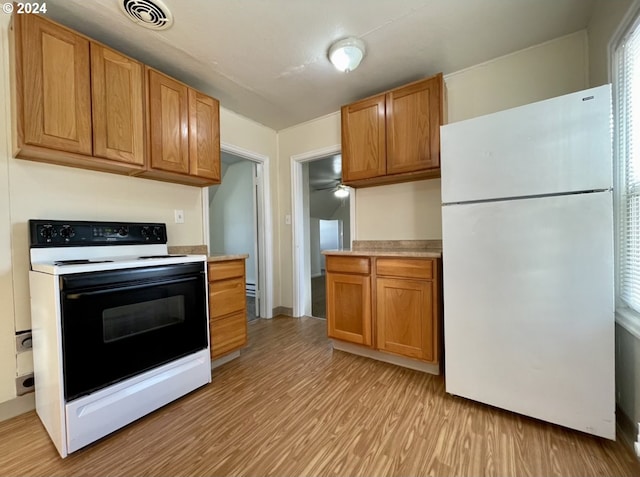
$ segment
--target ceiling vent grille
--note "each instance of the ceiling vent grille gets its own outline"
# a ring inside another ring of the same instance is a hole
[[[169,28],[173,23],[173,17],[166,5],[159,0],[121,0],[120,6],[125,15],[137,24],[146,28],[156,30],[163,30]]]

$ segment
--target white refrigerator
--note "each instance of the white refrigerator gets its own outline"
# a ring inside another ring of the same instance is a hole
[[[615,439],[613,206],[612,201],[611,86],[604,86],[448,125],[441,127],[441,147],[445,380],[448,393],[610,439]]]

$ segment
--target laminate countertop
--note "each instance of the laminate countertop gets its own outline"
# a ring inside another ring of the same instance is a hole
[[[364,249],[362,250],[328,250],[322,251],[322,255],[351,256],[365,256],[388,257],[426,258],[442,258],[442,251],[437,249],[425,250],[404,250],[400,251],[398,250],[376,249]]]
[[[377,240],[357,240],[353,242],[351,250],[326,250],[322,252],[325,255],[360,256],[377,256],[419,258],[442,258],[442,240],[387,240],[383,241]]]
[[[207,260],[209,263],[214,262],[228,261],[230,260],[247,259],[250,254],[208,254],[207,245],[194,245],[192,246],[168,246],[168,252],[172,254],[196,254],[207,255]]]
[[[208,256],[207,260],[209,263],[214,262],[228,261],[230,260],[247,259],[249,256],[249,254],[214,254]]]

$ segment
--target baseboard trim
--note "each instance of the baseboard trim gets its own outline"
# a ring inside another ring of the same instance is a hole
[[[7,420],[30,411],[35,410],[35,393],[31,392],[29,393],[15,398],[11,400],[0,403],[0,422]]]
[[[330,340],[334,349],[373,359],[427,373],[437,375],[441,374],[439,365],[424,362],[389,354],[379,351],[363,347],[358,345],[337,340]]]
[[[216,359],[212,360],[211,364],[211,368],[212,370],[225,364],[239,357],[240,355],[240,350],[237,350],[233,352]]]
[[[274,308],[273,309],[273,315],[271,316],[275,317],[279,315],[283,315],[291,317],[293,317],[293,308],[287,307],[279,306]]]
[[[636,457],[638,457],[635,451],[634,444],[636,437],[638,434],[638,430],[632,419],[618,406],[616,406],[616,419],[617,435],[623,444],[629,448]]]

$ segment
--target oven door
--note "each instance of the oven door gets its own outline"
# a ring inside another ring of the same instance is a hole
[[[208,347],[207,289],[204,262],[65,275],[60,277],[64,389],[67,402],[81,396],[181,357]]]

